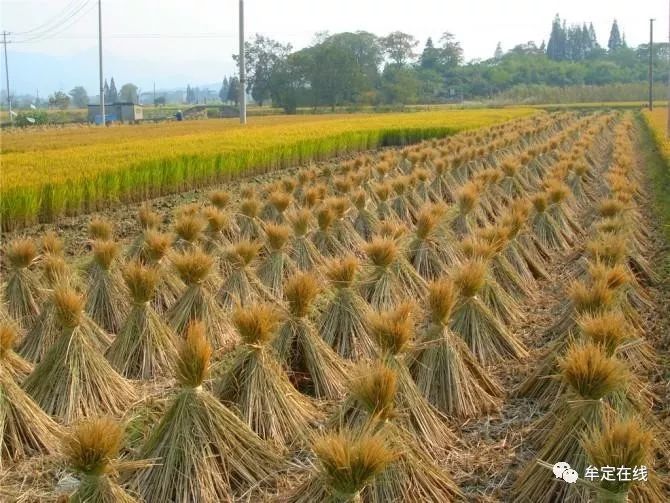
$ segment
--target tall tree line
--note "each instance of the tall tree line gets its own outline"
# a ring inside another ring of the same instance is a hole
[[[628,47],[617,20],[613,22],[606,47],[600,46],[593,23],[569,24],[557,15],[553,21],[547,43],[526,42],[504,51],[501,44],[497,45],[491,59],[464,62],[461,44],[451,32],[445,32],[435,39],[431,37],[422,43],[410,34],[398,30],[381,37],[364,31],[316,35],[313,45],[294,52],[291,46],[260,35],[246,43],[247,92],[261,106],[269,101],[291,113],[299,107],[386,105],[444,102],[463,99],[489,98],[519,86],[595,86],[640,82],[646,78],[648,46]],[[666,76],[668,44],[659,44],[655,46],[658,80]],[[237,92],[231,97],[233,83],[232,78],[222,86],[220,97],[236,102]]]

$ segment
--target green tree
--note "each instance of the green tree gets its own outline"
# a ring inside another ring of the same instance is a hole
[[[70,96],[62,91],[58,91],[49,97],[49,106],[64,110],[68,108],[71,100]]]
[[[118,101],[118,94],[114,79],[112,76],[110,83],[107,94],[106,94],[105,98],[105,102],[110,104]]]
[[[121,88],[119,94],[119,100],[123,102],[127,102],[136,103],[138,102],[138,87],[131,83],[125,83]]]
[[[419,60],[419,64],[422,69],[433,70],[437,68],[439,64],[440,55],[439,54],[440,51],[434,45],[433,41],[431,37],[429,37],[426,42],[426,43]]]
[[[292,48],[290,44],[283,44],[268,37],[256,34],[253,42],[245,42],[245,48],[246,56],[245,65],[247,81],[247,91],[260,106],[270,98],[271,92],[270,86],[272,73],[275,65],[286,58],[290,52]],[[239,64],[238,59],[238,55],[233,55],[233,59]]]
[[[231,77],[229,81],[227,100],[229,102],[233,102],[236,106],[239,102],[240,82],[237,77]]]
[[[623,44],[618,24],[617,20],[615,19],[611,28],[610,34],[608,42],[608,48],[611,53],[623,47]]]
[[[567,34],[564,26],[561,22],[559,15],[557,14],[554,19],[550,36],[546,49],[546,53],[549,58],[553,60],[560,61],[567,59]]]
[[[159,96],[154,99],[154,105],[157,106],[164,106],[166,103],[166,97],[164,96]]]
[[[221,88],[218,94],[220,99],[224,103],[228,101],[228,91],[229,85],[228,78],[224,77]]]
[[[502,47],[501,42],[498,42],[494,53],[494,59],[497,60],[501,60],[504,55],[504,53]]]
[[[399,104],[408,104],[417,103],[419,96],[419,92],[421,88],[421,83],[418,79],[415,70],[396,64],[394,65],[387,65],[382,75],[382,93],[386,103]]]
[[[463,50],[459,42],[456,40],[454,35],[448,32],[444,32],[440,39],[441,44],[439,54],[440,66],[447,70],[452,69],[463,63]]]
[[[75,107],[79,108],[83,108],[87,106],[89,102],[89,99],[86,91],[83,86],[75,86],[69,93],[70,96]]]
[[[305,56],[304,52],[299,52],[288,56],[285,60],[279,61],[274,67],[271,78],[271,97],[273,104],[282,108],[287,114],[295,114],[301,98],[309,99],[307,93],[305,71]]]
[[[418,44],[418,41],[412,35],[398,31],[396,31],[381,39],[381,45],[385,53],[392,62],[399,66],[403,66],[404,65],[416,57],[414,50]]]

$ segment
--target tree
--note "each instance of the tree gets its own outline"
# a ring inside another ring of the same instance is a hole
[[[557,13],[554,19],[548,45],[547,43],[546,53],[549,58],[556,61],[562,61],[567,59],[567,35],[565,25],[561,23],[561,19]]]
[[[412,69],[397,64],[395,65],[387,65],[382,75],[382,91],[384,96],[385,102],[395,104],[409,104],[417,102],[420,89],[421,83],[416,76],[416,72]]]
[[[496,60],[501,60],[504,54],[502,47],[501,42],[498,42],[494,53],[494,59]]]
[[[279,61],[275,66],[271,78],[271,97],[273,104],[282,108],[287,114],[294,114],[297,110],[298,104],[302,96],[306,94],[305,64],[304,66],[305,55],[303,51],[299,53],[289,55],[285,60]]]
[[[112,76],[107,95],[105,97],[105,102],[108,103],[114,103],[118,101],[118,94],[115,83],[114,79]]]
[[[437,68],[439,61],[439,51],[434,45],[433,41],[431,37],[429,37],[426,42],[426,43],[419,60],[420,67],[427,70],[433,70]]]
[[[224,77],[221,88],[218,95],[219,95],[220,100],[225,103],[228,99],[228,91],[229,85],[228,78]]]
[[[154,99],[154,105],[157,106],[164,106],[166,103],[166,97],[164,96],[159,96]]]
[[[387,36],[381,39],[381,45],[385,53],[393,63],[399,66],[403,66],[404,65],[415,57],[414,49],[418,44],[418,42],[412,35],[398,31],[396,31],[391,33]]]
[[[589,44],[592,50],[600,48],[597,38],[593,23],[591,22],[588,29],[589,40]]]
[[[105,103],[108,103],[109,99],[108,100],[110,90],[109,85],[107,81],[107,79],[105,79],[104,84],[104,89],[103,87],[104,95],[103,93],[104,97]]]
[[[125,102],[138,103],[138,87],[131,83],[125,83],[121,88],[119,93],[119,97],[120,101]]]
[[[454,35],[448,32],[444,32],[440,39],[441,45],[439,53],[441,66],[446,69],[452,69],[460,65],[463,61],[463,50],[459,42],[456,40]]]
[[[69,95],[68,95],[62,91],[58,91],[49,97],[49,106],[58,108],[64,110],[68,108],[70,104],[71,99]]]
[[[69,93],[73,103],[77,108],[83,108],[87,106],[89,102],[89,99],[86,91],[83,86],[75,86]]]
[[[271,91],[270,86],[272,73],[275,65],[280,61],[285,59],[293,47],[289,44],[284,44],[258,34],[256,34],[253,42],[245,42],[245,48],[246,54],[245,67],[247,75],[247,84],[246,89],[260,106],[270,98]],[[233,59],[239,64],[237,55],[233,55]]]
[[[239,102],[240,82],[237,77],[231,77],[229,81],[229,86],[228,90],[227,101],[232,102],[237,106]]]
[[[624,46],[623,44],[618,24],[617,20],[615,19],[612,26],[608,42],[608,48],[610,52],[613,52]]]

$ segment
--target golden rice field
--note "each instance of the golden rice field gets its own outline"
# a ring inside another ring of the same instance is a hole
[[[643,111],[643,116],[651,130],[655,141],[662,155],[670,167],[670,140],[667,136],[667,108],[657,108],[652,111],[646,110]]]
[[[382,146],[408,143],[431,137],[442,137],[462,130],[476,128],[537,113],[529,108],[418,112],[413,113],[254,118],[244,129],[234,119],[112,127],[105,129],[90,127],[32,130],[3,134],[1,161],[0,213],[3,229],[11,229],[42,221],[48,222],[59,216],[95,210],[110,203],[136,201],[220,181],[253,170],[270,170],[313,161],[337,154]]]
[[[668,274],[657,266],[668,249],[657,224],[644,127],[631,112],[541,114],[394,149],[366,152],[353,157],[219,186],[187,204],[171,207],[158,200],[124,209],[134,220],[111,218],[109,210],[81,218],[85,225],[18,232],[0,247],[0,502],[229,503],[665,503],[670,493],[670,444]],[[72,248],[73,233],[87,243],[77,251]]]

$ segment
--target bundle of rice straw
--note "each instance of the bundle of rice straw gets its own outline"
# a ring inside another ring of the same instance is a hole
[[[328,262],[325,274],[332,287],[327,293],[325,302],[321,310],[318,326],[318,332],[325,342],[331,346],[341,357],[355,360],[372,356],[374,345],[370,335],[368,319],[370,314],[370,307],[360,295],[357,290],[356,279],[359,267],[359,261],[355,256],[350,255],[340,259],[334,259]]]
[[[313,456],[317,459],[311,465],[303,482],[287,494],[278,496],[277,501],[285,503],[310,503],[318,501],[346,502],[367,501],[361,495],[374,479],[381,473],[397,458],[397,454],[391,450],[385,437],[381,433],[374,434],[358,431],[344,430],[337,433],[329,433],[316,438],[312,444]]]
[[[361,285],[362,294],[375,310],[389,309],[396,305],[409,295],[413,298],[422,298],[426,290],[426,283],[402,254],[394,240],[387,238],[374,237],[372,241],[363,247],[369,261],[365,275]]]
[[[4,464],[7,460],[11,465],[22,458],[39,454],[53,454],[58,452],[59,444],[60,428],[32,399],[16,382],[2,361],[0,364],[0,470],[5,468]]]
[[[39,315],[35,322],[22,339],[19,348],[19,353],[33,363],[39,362],[60,334],[60,327],[52,295],[54,287],[66,285],[80,291],[79,280],[73,273],[63,257],[58,255],[45,254],[40,263],[45,288],[44,301]],[[103,330],[96,326],[94,330],[101,342],[101,347],[107,347],[109,337]]]
[[[495,260],[499,257],[500,247],[504,245],[502,238],[496,238],[494,233],[493,240],[466,237],[460,244],[462,252],[467,261],[480,261],[487,264],[485,280],[479,294],[484,302],[494,314],[496,318],[506,325],[510,325],[523,320],[524,314],[514,297],[498,283],[495,271],[497,267],[502,274],[497,275],[503,277],[505,287],[510,281],[510,276],[502,271],[504,267],[502,260]],[[478,235],[488,229],[479,229]],[[512,274],[514,271],[506,271]]]
[[[326,200],[325,203],[332,211],[335,217],[332,227],[332,232],[335,239],[339,243],[350,252],[355,252],[359,250],[364,241],[354,227],[347,214],[350,210],[351,202],[347,197],[333,197]]]
[[[456,235],[460,239],[474,232],[478,226],[477,213],[477,209],[480,199],[480,188],[475,182],[468,182],[456,191],[456,199],[458,211],[456,218],[453,221],[453,229]]]
[[[629,373],[625,365],[615,358],[609,358],[597,345],[573,345],[560,362],[560,372],[568,388],[567,392],[548,414],[535,426],[542,436],[536,439],[542,446],[536,458],[551,464],[558,460],[569,459],[571,467],[578,473],[584,473],[587,461],[585,452],[581,445],[582,436],[593,429],[602,429],[613,414],[628,414],[632,412],[622,397],[628,385]],[[524,501],[548,502],[553,501],[584,501],[588,492],[585,486],[565,484],[563,480],[554,478],[543,465],[533,461],[523,471],[513,486],[514,495]]]
[[[258,267],[256,272],[258,278],[261,282],[270,292],[274,297],[281,298],[283,294],[283,286],[285,281],[297,272],[297,267],[290,258],[287,248],[287,244],[290,236],[290,228],[285,225],[269,223],[265,227],[266,248],[267,252]]]
[[[494,411],[499,407],[497,398],[501,397],[504,393],[501,387],[476,360],[463,340],[451,331],[449,326],[453,309],[458,300],[457,290],[452,281],[446,278],[441,278],[429,284],[428,300],[429,315],[415,350],[411,368],[417,387],[431,404],[447,415],[463,418],[476,417],[482,413]]]
[[[159,271],[132,261],[123,269],[123,277],[132,298],[131,310],[121,329],[106,353],[107,358],[112,366],[123,376],[132,379],[150,379],[171,373],[177,354],[175,335],[151,304],[160,275]]]
[[[356,210],[356,215],[353,222],[353,227],[364,240],[367,241],[371,239],[379,223],[379,220],[376,215],[375,210],[364,189],[358,189],[352,196],[352,200]]]
[[[82,421],[75,425],[64,439],[63,451],[69,466],[78,475],[79,483],[77,490],[69,497],[68,501],[80,503],[92,502],[109,503],[136,503],[138,500],[129,494],[117,483],[116,478],[121,471],[125,471],[139,463],[130,463],[117,460],[123,443],[123,429],[119,423],[108,417],[100,417]]]
[[[173,245],[176,250],[183,251],[188,251],[193,250],[198,247],[203,235],[204,230],[207,225],[207,221],[198,214],[183,214],[176,219],[174,226],[174,231],[176,239]]]
[[[486,286],[488,266],[487,262],[479,259],[472,259],[466,261],[455,270],[453,277],[454,281],[459,291],[459,300],[454,311],[451,322],[451,329],[464,340],[476,358],[482,363],[496,362],[510,357],[520,360],[526,357],[527,353],[523,345],[496,317],[481,297],[481,291]]]
[[[564,251],[570,248],[572,244],[572,240],[566,233],[565,229],[559,224],[548,210],[550,202],[549,197],[547,193],[540,193],[533,196],[532,201],[535,212],[531,219],[530,224],[535,238],[544,249],[556,251]]]
[[[408,259],[420,275],[427,281],[436,279],[443,275],[447,268],[453,265],[457,258],[452,246],[442,238],[440,226],[440,211],[430,205],[425,205],[417,215],[416,227],[408,246]]]
[[[166,314],[171,327],[178,336],[185,333],[187,327],[194,320],[202,321],[206,326],[208,339],[215,349],[226,348],[233,344],[236,339],[229,323],[224,313],[218,305],[214,296],[210,291],[207,284],[208,278],[212,273],[214,259],[207,254],[197,249],[193,251],[182,253],[174,253],[170,258],[181,279],[186,285],[186,289]]]
[[[212,205],[216,208],[223,211],[227,210],[231,199],[230,195],[227,191],[223,190],[216,190],[218,191],[213,191],[207,196]]]
[[[279,190],[277,190],[270,193],[268,197],[268,201],[265,206],[260,217],[267,222],[273,222],[278,224],[282,224],[286,222],[285,213],[292,203],[292,198],[290,194]]]
[[[263,483],[280,468],[280,459],[271,446],[262,440],[229,409],[218,401],[203,385],[209,374],[212,349],[205,337],[205,328],[201,322],[194,322],[189,326],[180,349],[176,370],[179,389],[171,399],[166,411],[161,420],[152,431],[140,454],[141,458],[157,460],[151,466],[138,472],[132,482],[132,486],[146,503],[162,503],[168,501],[220,501],[231,502],[251,486]]]
[[[243,342],[232,354],[216,386],[216,394],[225,403],[229,403],[236,407],[245,423],[264,439],[270,440],[282,447],[291,445],[295,442],[304,443],[309,439],[311,426],[319,417],[319,412],[311,401],[294,388],[276,356],[272,344],[279,320],[277,312],[268,304],[253,304],[245,308],[237,309],[233,315],[233,321]]]
[[[152,304],[156,311],[162,314],[166,312],[176,301],[186,288],[183,282],[178,275],[168,264],[169,261],[167,255],[173,240],[172,236],[154,231],[147,231],[140,255],[140,261],[158,270],[159,272],[159,282],[156,288],[156,294],[152,300]]]
[[[260,238],[262,234],[260,215],[261,208],[260,203],[256,198],[250,197],[241,201],[239,209],[239,212],[236,217],[241,239],[255,240]]]
[[[396,391],[397,382],[396,372],[380,362],[362,365],[360,370],[350,383],[350,395],[328,425],[340,431],[345,430],[381,435],[388,440],[388,444],[397,454],[397,458],[388,465],[361,494],[360,501],[379,503],[390,501],[402,501],[410,494],[419,501],[455,501],[464,497],[459,488],[442,469],[437,466],[423,443],[417,441],[415,436],[406,429],[407,411],[399,406]],[[443,451],[449,450],[453,443],[449,442],[440,446]]]
[[[100,240],[106,241],[114,238],[113,233],[114,235],[113,225],[106,217],[93,217],[89,223],[88,228],[88,236],[91,241]]]
[[[241,240],[230,247],[225,251],[224,264],[224,276],[217,294],[218,301],[228,312],[239,306],[245,306],[258,300],[270,302],[275,300],[274,296],[263,284],[257,276],[254,269],[261,245],[255,241]]]
[[[380,221],[397,221],[398,217],[389,204],[389,199],[391,192],[391,187],[389,183],[383,182],[373,186],[373,191],[376,198],[376,210],[377,216]]]
[[[117,334],[129,310],[129,304],[126,291],[116,262],[119,252],[119,246],[117,242],[95,240],[92,245],[93,253],[93,260],[89,269],[87,295],[86,312],[99,326],[111,333]]]
[[[18,382],[22,382],[25,377],[30,374],[33,369],[32,365],[13,350],[18,336],[16,327],[8,323],[0,322],[0,367],[7,371],[12,378]]]
[[[629,419],[619,419],[608,421],[604,429],[595,429],[585,434],[582,443],[588,459],[591,466],[599,467],[629,468],[629,476],[609,477],[613,480],[600,480],[599,486],[592,492],[592,496],[598,501],[622,502],[631,501],[662,501],[668,496],[668,481],[663,482],[653,469],[656,444],[652,433],[644,428],[634,417]],[[648,479],[643,482],[634,480],[633,473],[637,468],[638,475],[642,466],[647,468]],[[624,469],[620,474],[626,474]]]
[[[346,370],[345,363],[320,336],[310,318],[313,314],[313,303],[320,290],[317,279],[311,273],[299,273],[287,281],[284,293],[288,308],[279,328],[273,345],[280,360],[293,376],[299,390],[306,391],[318,398],[337,399],[343,395]]]
[[[138,221],[140,225],[141,231],[133,240],[127,250],[126,255],[129,259],[135,259],[139,258],[143,246],[146,238],[147,232],[152,231],[157,231],[162,219],[157,213],[153,212],[148,204],[143,204],[138,212]]]
[[[38,255],[37,247],[32,240],[19,238],[12,241],[6,246],[5,253],[7,270],[4,288],[4,298],[9,316],[17,322],[21,328],[26,329],[30,328],[37,318],[40,311],[39,305],[41,301],[38,280],[35,272],[31,267],[35,262]]]
[[[445,416],[430,404],[421,393],[412,378],[409,368],[414,336],[413,304],[403,302],[397,308],[379,313],[372,313],[370,322],[372,334],[376,344],[378,354],[382,361],[394,371],[397,376],[398,391],[395,397],[397,408],[405,414],[402,424],[429,452],[436,453],[442,452],[457,443],[456,438],[447,425]]]
[[[324,260],[309,236],[313,219],[312,214],[308,209],[304,208],[295,211],[288,215],[288,219],[291,224],[293,232],[289,244],[289,256],[298,269],[304,272],[312,271],[323,265]]]
[[[24,382],[24,388],[46,412],[67,422],[87,416],[104,414],[121,415],[135,399],[135,393],[131,384],[115,372],[104,357],[96,340],[95,325],[85,317],[82,311],[84,299],[70,288],[65,287],[55,289],[53,295],[62,332],[42,360]]]
[[[218,254],[224,248],[230,244],[230,237],[231,218],[229,214],[215,207],[206,207],[202,213],[207,222],[203,237],[203,247],[206,252],[213,254]]]
[[[318,227],[312,235],[313,243],[320,254],[326,257],[335,257],[342,256],[348,253],[347,248],[336,239],[333,227],[336,217],[332,208],[327,206],[320,208],[317,212],[317,219]]]

